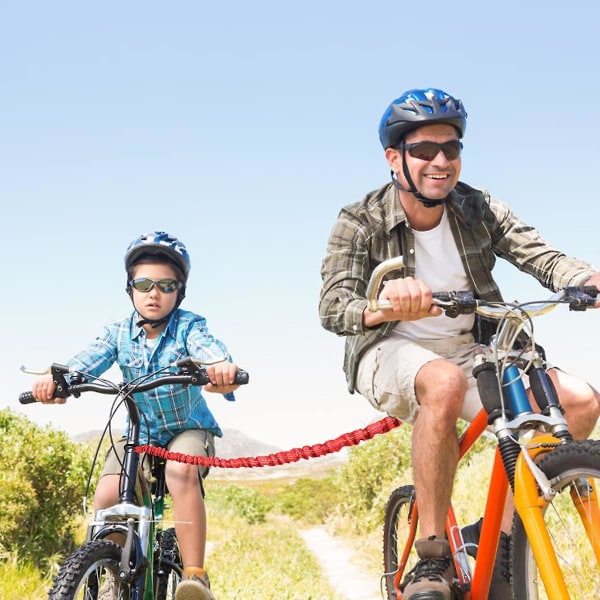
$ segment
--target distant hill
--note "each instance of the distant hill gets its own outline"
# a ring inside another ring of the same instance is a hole
[[[89,430],[89,431],[77,434],[72,435],[73,440],[80,443],[97,440],[99,439],[103,432],[100,430]],[[111,428],[111,434],[114,439],[120,439],[124,434],[124,430],[117,428]],[[108,436],[108,431],[106,435]]]
[[[267,455],[280,452],[281,448],[257,440],[248,436],[241,431],[234,429],[223,429],[224,434],[222,438],[215,438],[216,457],[225,458],[250,457]]]
[[[301,477],[316,478],[324,477],[345,464],[348,458],[347,452],[343,451],[314,458],[295,460],[287,463],[264,467],[222,468],[215,467],[211,469],[210,479],[228,480],[269,479],[284,479],[291,481]],[[216,438],[216,456],[220,458],[244,458],[270,455],[280,453],[282,449],[256,440],[237,430],[225,429],[223,438]],[[282,450],[284,451],[292,450],[291,446]]]
[[[250,437],[238,430],[234,429],[224,429],[224,436],[221,438],[215,438],[216,455],[221,458],[229,458],[261,456],[279,452],[281,449]],[[73,439],[78,442],[86,442],[99,439],[102,434],[101,430],[91,430],[84,433],[73,435]],[[112,429],[112,436],[116,439],[120,438],[124,433],[124,429]]]

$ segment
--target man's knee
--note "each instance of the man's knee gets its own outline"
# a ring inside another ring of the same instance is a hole
[[[415,383],[417,398],[421,407],[426,407],[431,403],[439,408],[444,407],[452,410],[461,408],[468,386],[466,374],[459,367],[448,361],[440,359],[428,363],[422,367],[417,376]]]
[[[565,411],[571,409],[588,411],[592,414],[600,415],[600,395],[595,388],[583,380],[563,372],[558,369],[554,368],[549,371],[549,375],[553,382],[560,401]]]
[[[582,380],[556,369],[550,369],[549,374],[554,384],[560,402],[571,431],[576,438],[584,438],[590,435],[600,416],[600,395],[594,387]]]

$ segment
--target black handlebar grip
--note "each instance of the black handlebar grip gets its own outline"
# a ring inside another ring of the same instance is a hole
[[[597,287],[592,285],[593,286],[589,286],[585,285],[580,288],[583,293],[592,297],[595,298],[598,296],[599,291]]]
[[[31,391],[26,391],[28,392],[24,392],[19,395],[19,402],[22,404],[29,404],[37,402]]]
[[[236,374],[234,380],[234,384],[244,385],[249,383],[249,374],[245,371],[241,369],[239,369]]]

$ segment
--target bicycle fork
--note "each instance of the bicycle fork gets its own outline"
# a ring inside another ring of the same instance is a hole
[[[111,533],[120,531],[125,538],[122,548],[119,570],[119,580],[130,585],[131,600],[151,600],[153,596],[153,565],[150,559],[153,549],[150,545],[154,537],[154,524],[152,518],[152,509],[148,506],[139,506],[132,504],[120,503],[107,509],[99,509],[96,514],[96,522],[93,528],[92,539],[99,539],[106,538]]]
[[[548,596],[550,600],[558,600],[570,598],[556,554],[544,518],[544,512],[552,498],[552,494],[543,493],[545,485],[540,483],[536,477],[535,466],[532,470],[532,462],[538,456],[548,451],[547,444],[556,445],[559,440],[549,435],[536,437],[536,445],[523,451],[517,461],[515,471],[514,493],[515,506],[530,542],[532,551]],[[600,540],[598,534],[600,530],[600,511],[596,490],[592,481],[580,480],[572,484],[571,497],[579,513],[597,560],[600,564]]]
[[[534,355],[528,372],[532,391],[542,414],[534,414],[517,367],[511,364],[499,375],[496,364],[481,354],[476,357],[473,373],[476,378],[480,395],[488,416],[488,423],[493,424],[505,470],[514,495],[515,508],[521,519],[543,582],[550,600],[561,600],[570,598],[544,517],[544,513],[555,493],[546,476],[535,464],[537,457],[562,443],[568,443],[572,438],[564,419],[556,393],[539,356]],[[597,494],[591,481],[580,480],[571,486],[571,496],[580,515],[596,559],[600,563],[600,541],[597,534],[600,529],[600,510],[597,500]],[[535,437],[536,444],[524,449],[510,430],[532,429],[537,425],[542,425],[551,433]],[[499,378],[502,382],[502,388],[498,384]]]

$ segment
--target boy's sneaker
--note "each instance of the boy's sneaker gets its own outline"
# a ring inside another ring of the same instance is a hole
[[[450,600],[452,595],[453,566],[448,541],[431,535],[431,537],[417,540],[414,545],[420,559],[415,566],[407,575],[402,587],[402,599],[407,600]]]
[[[512,590],[511,536],[501,532],[493,570],[488,600],[509,600],[513,597]],[[469,555],[476,559],[478,543],[480,538],[482,519],[477,522],[464,527],[461,531],[466,550]]]
[[[182,580],[177,586],[175,596],[175,600],[217,600],[210,589],[210,581],[207,573],[201,569],[193,569],[194,572],[191,573],[184,569]]]

